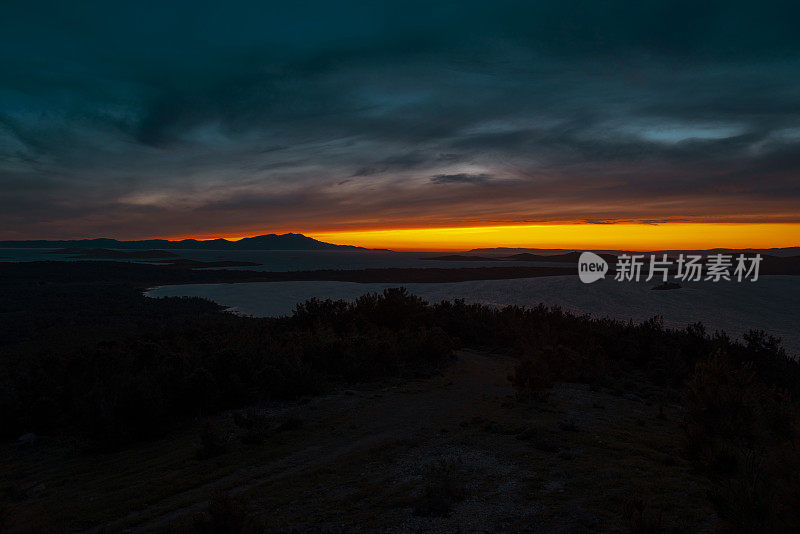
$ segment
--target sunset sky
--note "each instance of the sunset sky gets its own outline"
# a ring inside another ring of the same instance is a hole
[[[389,248],[454,250],[491,245],[551,248],[656,248],[764,247],[800,245],[800,7],[794,2],[537,1],[533,2],[198,2],[4,2],[0,21],[0,239],[236,237],[295,231],[328,241]]]

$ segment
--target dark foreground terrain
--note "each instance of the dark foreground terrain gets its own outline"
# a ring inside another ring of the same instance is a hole
[[[271,531],[371,532],[376,531],[563,531],[626,530],[638,520],[638,505],[646,522],[658,522],[668,530],[705,529],[713,524],[713,512],[704,495],[704,481],[680,455],[680,408],[658,405],[632,394],[625,396],[576,384],[557,384],[546,403],[518,403],[506,377],[515,364],[512,358],[484,352],[460,351],[455,362],[442,376],[342,392],[301,401],[266,403],[250,410],[220,413],[181,427],[163,438],[107,454],[75,454],[67,441],[50,440],[27,452],[14,452],[16,464],[12,476],[28,482],[26,497],[9,510],[42,513],[77,530],[104,524],[108,531],[191,531],[204,528],[214,532],[213,522],[245,524]],[[210,457],[201,456],[204,432],[213,432],[219,444]],[[255,437],[249,422],[265,429]]]
[[[257,319],[234,316],[199,298],[145,299],[140,290],[170,278],[210,276],[170,267],[76,262],[59,272],[53,263],[1,266],[0,313],[0,524],[8,532],[131,531],[240,532],[461,531],[624,532],[683,531],[788,532],[800,528],[800,442],[797,423],[800,365],[786,356],[778,341],[756,331],[738,343],[695,324],[683,330],[668,330],[656,319],[637,325],[570,315],[557,309],[511,307],[500,310],[457,302],[427,304],[399,289],[363,297],[354,303],[308,301],[287,319]]]

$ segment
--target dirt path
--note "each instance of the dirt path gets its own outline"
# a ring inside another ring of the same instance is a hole
[[[335,464],[343,458],[386,444],[415,437],[431,427],[441,428],[454,425],[475,413],[475,405],[492,398],[508,395],[512,392],[505,377],[511,365],[510,360],[470,351],[460,351],[454,365],[443,378],[414,382],[375,394],[349,391],[345,394],[316,400],[310,404],[295,410],[294,415],[306,421],[306,435],[296,451],[287,456],[266,464],[249,465],[213,482],[202,485],[125,516],[113,522],[85,531],[91,533],[122,528],[133,533],[168,527],[173,520],[203,511],[208,494],[221,489],[234,496],[281,478],[289,478]],[[192,501],[189,505],[174,508],[174,502]],[[346,430],[332,433],[326,432],[332,426]]]
[[[658,396],[644,387],[616,394],[572,383],[554,387],[547,402],[516,403],[507,376],[515,361],[502,356],[464,350],[444,375],[376,390],[348,391],[299,403],[261,407],[259,414],[267,420],[303,422],[269,434],[261,443],[248,443],[230,413],[211,419],[227,443],[224,453],[204,460],[196,457],[198,431],[206,421],[200,421],[169,438],[110,455],[64,459],[42,452],[38,465],[32,459],[25,474],[46,489],[27,504],[37,501],[73,530],[88,532],[189,532],[204,516],[210,499],[221,492],[235,497],[247,519],[272,531],[371,532],[624,531],[630,528],[632,504],[640,503],[645,521],[661,521],[666,530],[704,531],[709,519],[701,480],[696,480],[680,457],[680,412],[667,404],[660,415]]]

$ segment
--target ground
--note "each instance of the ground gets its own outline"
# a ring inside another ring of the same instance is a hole
[[[210,499],[231,495],[251,521],[273,531],[532,532],[629,531],[659,523],[665,531],[710,531],[714,518],[705,498],[705,483],[681,458],[680,406],[663,403],[646,387],[614,392],[577,384],[557,384],[546,399],[518,403],[507,379],[514,360],[504,355],[465,350],[442,376],[391,385],[372,385],[295,402],[258,406],[246,413],[254,429],[230,412],[188,423],[165,438],[111,453],[87,453],[77,442],[43,439],[3,446],[4,468],[0,480],[11,500],[4,513],[10,531],[46,524],[68,531],[108,532],[190,531],[202,522]],[[203,433],[216,439],[202,441]]]

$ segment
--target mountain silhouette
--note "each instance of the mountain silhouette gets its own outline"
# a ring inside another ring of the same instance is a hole
[[[347,245],[340,245],[323,242],[306,236],[302,234],[288,233],[286,234],[269,234],[245,238],[235,241],[230,241],[222,238],[207,240],[186,239],[177,241],[160,239],[127,241],[105,238],[74,240],[56,240],[0,241],[0,248],[69,248],[92,249],[193,249],[218,250],[367,250],[362,247]]]

